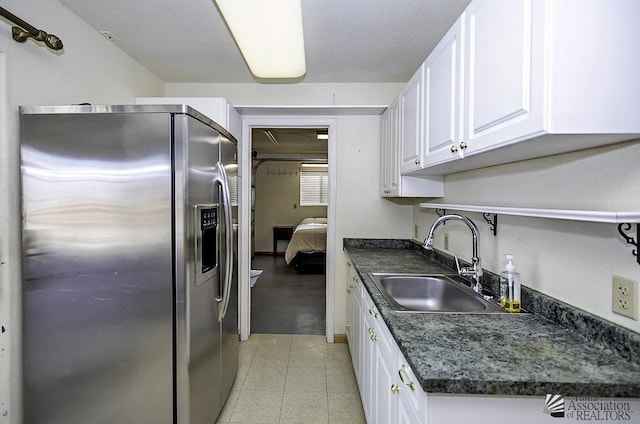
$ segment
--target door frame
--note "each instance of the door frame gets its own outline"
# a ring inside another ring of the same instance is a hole
[[[239,246],[238,250],[239,262],[239,314],[240,340],[247,341],[251,331],[250,327],[251,317],[251,295],[250,280],[251,258],[251,189],[252,167],[252,146],[251,133],[253,128],[328,128],[329,137],[328,142],[329,204],[327,210],[328,225],[327,230],[327,244],[325,282],[326,286],[325,313],[325,324],[326,339],[328,343],[333,343],[334,339],[335,305],[335,277],[336,221],[336,200],[337,196],[336,177],[337,129],[337,118],[327,116],[254,115],[242,117],[242,139],[240,145],[239,169],[240,181],[239,223]]]

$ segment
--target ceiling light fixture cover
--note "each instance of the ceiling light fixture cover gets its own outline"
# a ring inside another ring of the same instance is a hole
[[[302,24],[301,0],[214,0],[252,73],[256,78],[298,78],[303,76],[306,72],[303,29]]]

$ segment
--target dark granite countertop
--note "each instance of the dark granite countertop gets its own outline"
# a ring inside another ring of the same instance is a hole
[[[640,335],[607,322],[564,304],[549,307],[550,298],[539,300],[534,292],[523,287],[523,305],[535,311],[530,314],[436,314],[402,313],[393,310],[368,276],[368,272],[437,273],[452,271],[415,250],[411,242],[393,241],[368,242],[360,239],[345,239],[345,249],[370,295],[425,392],[430,393],[511,395],[535,395],[558,394],[566,396],[589,396],[638,398],[640,392]]]

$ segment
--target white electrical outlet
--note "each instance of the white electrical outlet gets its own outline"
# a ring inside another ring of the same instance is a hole
[[[418,240],[419,230],[419,225],[414,225],[414,239]]]
[[[444,250],[449,250],[449,234],[450,233],[446,232],[444,234]]]
[[[638,298],[637,281],[614,275],[612,281],[612,308],[613,312],[626,316],[635,320],[638,320]]]

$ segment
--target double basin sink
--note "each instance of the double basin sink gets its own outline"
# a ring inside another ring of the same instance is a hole
[[[463,279],[456,275],[434,274],[407,274],[369,273],[375,285],[393,309],[400,312],[427,313],[454,313],[481,314],[504,313],[496,301],[477,293],[465,284]]]

